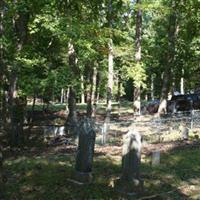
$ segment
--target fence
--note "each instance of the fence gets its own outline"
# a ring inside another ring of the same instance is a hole
[[[153,117],[147,120],[131,120],[119,122],[115,121],[109,123],[97,124],[98,129],[100,134],[98,134],[98,142],[102,144],[113,142],[117,137],[126,132],[130,129],[133,128],[137,129],[143,135],[145,140],[152,142],[167,140],[175,140],[179,138],[180,136],[180,127],[184,125],[185,126],[193,133],[193,135],[199,132],[200,132],[200,111],[196,111],[194,110],[190,112],[178,112],[172,115],[166,115],[161,118],[155,118]]]
[[[132,128],[136,128],[143,135],[145,140],[149,142],[163,141],[163,139],[168,140],[172,140],[176,139],[180,137],[180,126],[184,124],[188,129],[195,134],[200,132],[200,111],[194,110],[190,112],[178,112],[172,115],[166,115],[160,118],[152,117],[154,116],[144,117],[142,121],[139,117],[135,119],[131,119],[124,121],[112,121],[109,123],[96,123],[97,133],[97,143],[101,144],[112,143],[117,142],[122,136],[125,133]],[[52,135],[53,137],[59,135],[64,135],[64,126],[54,125],[36,125],[36,124],[32,127],[32,131],[34,129],[35,131],[40,130],[42,134]],[[25,124],[26,128],[29,125]]]

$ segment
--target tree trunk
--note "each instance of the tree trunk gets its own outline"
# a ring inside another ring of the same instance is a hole
[[[106,118],[106,122],[109,122],[110,120],[112,105],[112,98],[113,82],[113,43],[111,38],[108,44],[109,51],[108,60],[108,77],[107,94],[107,101]]]
[[[90,117],[95,117],[95,107],[96,101],[95,97],[96,85],[97,74],[97,70],[96,66],[94,66],[92,75],[90,87],[90,91],[88,95],[87,106],[87,116]]]
[[[66,123],[66,129],[71,133],[74,135],[76,134],[77,122],[76,102],[76,92],[74,88],[75,87],[74,85],[70,87],[69,91],[68,108],[69,112]],[[72,75],[72,79],[75,79],[78,74],[77,64],[78,60],[76,56],[76,54],[73,43],[70,41],[68,45],[68,50],[69,66],[71,70]]]
[[[108,75],[107,92],[107,102],[106,115],[105,122],[109,123],[110,121],[112,106],[112,100],[113,82],[113,44],[112,35],[110,35],[110,38],[108,42]],[[109,0],[108,5],[108,24],[110,29],[112,29],[112,11],[113,13],[112,6],[112,0]]]
[[[100,102],[99,101],[100,91],[99,92],[100,88],[100,74],[97,70],[97,76],[96,80],[97,78],[96,83],[96,89],[95,94],[96,104]]]
[[[70,88],[67,88],[67,90],[65,94],[65,98],[66,106],[66,113],[70,112],[69,111],[68,107],[69,97]]]
[[[67,120],[67,126],[69,127],[70,131],[72,131],[73,132],[77,125],[77,119],[76,104],[76,95],[75,91],[71,86],[69,89],[68,107],[69,112]]]
[[[4,189],[3,180],[3,156],[1,146],[0,147],[0,199],[4,199],[3,196],[3,190],[4,192],[3,187]]]
[[[12,73],[11,76],[10,81],[9,79],[10,85],[8,95],[8,100],[9,120],[9,141],[12,146],[19,146],[20,141],[19,140],[18,133],[15,132],[18,130],[17,124],[18,118],[18,117],[15,112],[17,104],[16,105],[17,93],[17,80],[16,71],[15,73],[11,72]]]
[[[9,81],[8,101],[9,113],[9,136],[10,142],[12,146],[22,146],[24,142],[23,124],[24,116],[24,102],[22,102],[22,99],[18,98],[17,83],[18,78],[18,74],[20,70],[20,66],[16,64],[12,66],[8,81]],[[26,43],[27,35],[27,27],[29,19],[29,12],[18,10],[16,14],[13,17],[13,28],[16,38],[16,52],[14,53],[20,54],[25,43]],[[13,4],[17,4],[17,0],[14,0]]]
[[[151,75],[151,100],[154,100],[155,99],[154,94],[154,77],[155,76]]]
[[[121,79],[120,72],[118,71],[117,86],[117,94],[118,108],[118,116],[122,115],[121,114],[120,112],[121,106]]]
[[[65,92],[63,88],[61,90],[61,96],[60,103],[63,104],[64,102],[64,94]]]
[[[6,74],[5,72],[7,72],[7,66],[5,60],[4,61],[5,55],[5,51],[4,46],[2,41],[0,44],[0,127],[5,130],[7,130],[8,120],[8,113],[9,115],[8,108],[8,101],[7,103],[8,95],[8,89],[7,84],[8,86]],[[0,38],[3,38],[4,34],[4,18],[6,9],[5,8],[5,2],[6,1],[2,0],[0,2]]]
[[[1,114],[2,128],[3,130],[7,130],[8,120],[8,104],[7,100],[8,92],[4,90],[4,87],[2,90],[2,102],[1,107],[2,105],[1,110]],[[4,81],[6,80],[2,81],[5,83]]]
[[[185,93],[184,86],[184,69],[182,69],[182,73],[180,83],[180,93],[183,94]]]
[[[84,84],[84,77],[85,76],[81,75],[81,104],[84,104],[85,102],[85,97]]]
[[[3,42],[1,42],[0,47],[0,68],[1,66],[0,75],[0,81],[1,79],[0,84],[0,128],[2,128],[5,121],[5,112],[3,112],[4,106],[5,106],[4,103],[5,97],[4,78],[4,51]],[[3,38],[4,30],[3,24],[4,16],[4,1],[2,1],[4,0],[0,1],[0,38]]]
[[[136,23],[135,32],[136,30],[135,39],[135,57],[136,65],[141,65],[141,48],[142,30],[142,11],[140,7],[139,7],[141,3],[141,0],[137,0],[136,3],[136,4],[138,7],[138,9],[136,15]],[[141,85],[139,84],[135,84],[134,93],[133,102],[134,112],[137,112],[139,115],[141,111]]]
[[[36,91],[34,91],[33,101],[32,104],[31,111],[29,116],[27,116],[27,119],[28,123],[31,123],[33,120],[35,108],[36,100]]]
[[[34,91],[33,101],[31,110],[32,112],[32,116],[33,118],[34,109],[35,111],[36,98],[36,93]]]
[[[54,77],[55,79],[53,85],[52,91],[52,95],[49,100],[50,102],[52,100],[54,105],[55,102],[56,104],[57,98],[56,97],[55,90],[57,87],[57,73],[54,73]]]
[[[170,89],[171,77],[171,71],[173,67],[174,63],[175,53],[175,44],[177,27],[176,22],[175,5],[175,1],[172,5],[172,12],[169,17],[169,21],[168,38],[168,53],[166,59],[166,64],[163,77],[163,83],[161,93],[160,104],[158,109],[158,113],[159,115],[167,112],[167,104],[168,94]]]
[[[9,136],[9,141],[11,146],[22,146],[24,143],[23,123],[24,121],[24,112],[26,104],[25,103],[23,99],[18,97],[17,85],[17,76],[15,71],[14,70],[11,72],[11,76],[9,81],[10,83],[10,85],[8,93],[8,106],[9,116],[8,120],[9,124],[9,131],[8,129]]]

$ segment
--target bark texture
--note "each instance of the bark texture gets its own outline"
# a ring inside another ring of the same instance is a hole
[[[0,199],[3,199],[3,156],[1,148],[1,145],[0,147]]]
[[[72,83],[73,87],[72,85],[69,89],[68,107],[68,111],[69,113],[66,122],[66,130],[70,133],[74,135],[76,135],[77,125],[77,120],[76,103],[76,96],[75,85],[73,84]],[[69,66],[71,70],[71,73],[72,79],[76,79],[76,78],[78,75],[78,71],[77,64],[78,60],[76,54],[72,41],[70,41],[68,45],[68,50]],[[73,80],[72,81],[73,83]]]
[[[17,88],[18,75],[20,71],[20,67],[18,64],[14,64],[11,68],[10,73],[8,77],[8,99],[7,103],[8,111],[8,127],[7,131],[9,135],[10,142],[12,146],[19,146],[23,145],[24,141],[23,129],[24,113],[24,106],[26,105],[25,100],[19,97],[18,96],[18,86]],[[29,14],[28,10],[24,11],[18,10],[16,14],[13,17],[13,29],[16,37],[15,46],[15,50],[17,54],[20,54],[23,48],[27,41],[27,30],[29,19]],[[14,0],[13,4],[17,4],[19,2],[16,0]]]
[[[107,94],[107,101],[106,118],[106,122],[109,122],[110,121],[112,105],[112,99],[113,83],[113,43],[111,38],[108,44],[109,53],[108,58],[108,77]]]
[[[90,86],[90,90],[88,95],[87,106],[87,116],[90,117],[95,117],[95,110],[96,98],[95,94],[96,88],[97,72],[97,69],[95,65],[93,68],[92,78],[91,76],[90,81],[91,79],[90,83],[91,81]]]
[[[71,86],[69,90],[68,106],[68,110],[69,112],[68,117],[66,123],[66,127],[69,133],[74,134],[72,135],[76,134],[74,135],[78,134],[76,132],[77,124],[77,120],[76,103],[76,93],[75,91]]]
[[[167,109],[167,106],[168,94],[170,90],[172,75],[172,69],[174,64],[175,54],[175,50],[176,32],[177,27],[176,18],[175,8],[176,8],[175,2],[172,2],[172,10],[170,15],[169,16],[168,35],[168,49],[166,57],[166,62],[165,69],[163,75],[163,81],[161,93],[160,104],[158,110],[158,114],[161,114],[166,113]]]
[[[137,0],[136,3],[138,9],[136,13],[136,23],[135,32],[136,30],[135,37],[135,59],[136,65],[140,65],[141,63],[141,49],[142,31],[142,11],[140,7],[141,1],[142,0]],[[141,106],[141,88],[140,84],[136,83],[134,88],[133,101],[133,110],[139,114],[140,114]]]

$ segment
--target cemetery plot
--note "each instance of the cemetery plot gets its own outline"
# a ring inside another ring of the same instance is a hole
[[[128,120],[111,121],[106,130],[102,120],[95,124],[91,121],[83,118],[79,124],[79,139],[73,139],[66,134],[62,135],[58,130],[63,130],[62,124],[53,126],[52,122],[49,126],[36,126],[36,124],[31,127],[31,133],[29,136],[32,141],[37,141],[22,151],[16,150],[13,154],[8,154],[4,166],[6,177],[6,198],[11,199],[15,197],[21,199],[28,198],[33,199],[44,198],[65,199],[66,195],[70,199],[120,199],[132,197],[139,199],[145,198],[170,199],[185,199],[189,198],[193,199],[197,198],[200,192],[199,181],[200,173],[199,162],[199,148],[200,144],[199,140],[200,132],[198,126],[198,116],[194,119],[193,129],[191,129],[191,116],[163,118],[158,119],[151,116],[141,116],[137,118],[130,116]],[[47,142],[44,141],[44,134],[50,135]],[[102,133],[103,128],[108,132]],[[103,133],[106,140],[102,140]],[[62,140],[67,142],[57,142]],[[142,135],[142,141],[139,135]],[[39,139],[41,135],[40,146]]]

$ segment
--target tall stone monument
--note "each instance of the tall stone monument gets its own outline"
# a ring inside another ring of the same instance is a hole
[[[90,118],[83,118],[80,123],[79,126],[79,134],[78,149],[76,158],[75,171],[76,169],[75,176],[76,180],[83,183],[90,183],[92,180],[92,167],[94,151],[96,134],[95,130],[94,123]]]

